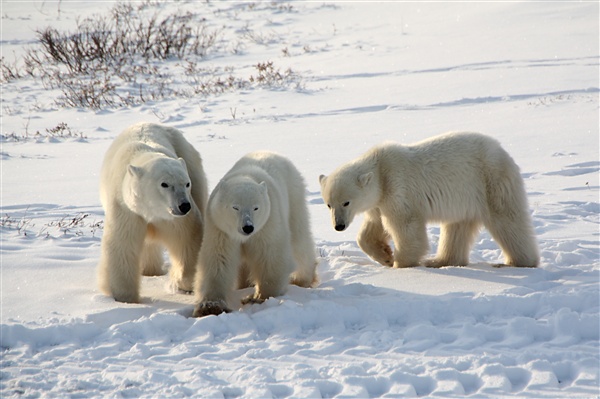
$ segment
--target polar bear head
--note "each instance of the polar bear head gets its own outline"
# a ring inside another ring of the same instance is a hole
[[[130,164],[123,183],[124,202],[132,211],[141,216],[148,222],[184,216],[191,210],[191,181],[183,158],[157,157],[137,166]]]
[[[271,206],[267,185],[264,181],[259,183],[247,177],[240,176],[221,181],[215,189],[209,204],[209,212],[212,219],[219,229],[224,232],[231,238],[243,242],[261,230],[269,218]]]
[[[358,171],[353,168],[345,168],[334,171],[330,176],[320,175],[319,179],[323,198],[331,213],[332,224],[336,231],[344,231],[351,223],[357,214],[367,211],[375,206],[379,197],[379,188],[373,172]]]

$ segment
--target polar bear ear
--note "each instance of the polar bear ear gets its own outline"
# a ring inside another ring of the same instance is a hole
[[[358,177],[358,182],[360,187],[364,188],[365,187],[370,183],[373,176],[373,174],[372,172],[368,172],[368,173],[363,174]]]
[[[143,169],[139,167],[137,167],[133,165],[129,165],[128,167],[128,171],[130,175],[135,176],[133,177],[141,178],[143,174]]]
[[[266,193],[267,191],[267,185],[265,181],[261,181],[259,184],[259,185],[264,192]]]
[[[319,181],[322,186],[324,184],[327,177],[328,176],[326,176],[322,174],[319,177]]]
[[[179,157],[178,159],[181,164],[182,164],[185,169],[186,167],[186,163],[184,158]]]

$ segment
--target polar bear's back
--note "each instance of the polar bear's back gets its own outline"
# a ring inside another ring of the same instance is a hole
[[[416,207],[421,207],[425,204],[425,217],[436,219],[459,219],[470,218],[479,219],[486,216],[482,212],[487,213],[489,200],[496,196],[499,202],[504,194],[524,191],[516,186],[523,186],[518,167],[510,156],[495,139],[478,133],[448,133],[407,146],[390,144],[379,147],[380,157],[384,159],[381,172],[393,188]]]
[[[494,138],[478,133],[450,133],[425,140],[408,147],[412,155],[423,169],[424,173],[438,173],[448,179],[452,179],[455,175],[462,180],[473,179],[491,179],[496,178],[505,173],[519,173],[518,167],[511,157]]]
[[[431,160],[438,159],[447,162],[453,161],[460,162],[469,161],[470,159],[479,160],[483,160],[487,163],[491,161],[495,163],[499,161],[504,162],[510,157],[497,140],[491,137],[479,133],[465,132],[452,132],[427,139],[407,147],[410,151],[426,160]]]
[[[295,193],[299,193],[304,197],[304,181],[301,174],[289,159],[276,153],[265,151],[256,151],[248,154],[241,158],[233,167],[232,171],[240,170],[241,171],[247,171],[253,168],[257,168],[263,171],[272,179],[273,179],[278,187],[286,187],[288,192]]]
[[[189,145],[181,133],[177,129],[153,123],[139,123],[129,127],[117,136],[109,148],[106,154],[106,158],[110,158],[123,149],[132,146],[140,151],[146,150],[164,153],[172,157],[176,156],[177,149],[186,144]]]

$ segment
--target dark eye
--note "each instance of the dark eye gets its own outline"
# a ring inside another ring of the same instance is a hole
[[[254,211],[256,211],[260,208],[256,207],[255,206]]]
[[[331,205],[329,204],[327,204],[327,206],[330,210],[331,209]]]
[[[163,182],[162,184],[161,182],[161,187],[166,188],[170,187],[169,186],[167,183]]]
[[[349,206],[350,202],[346,202],[342,205],[345,207]]]
[[[237,211],[239,211],[239,207],[237,206],[233,206],[233,209]]]
[[[186,188],[189,188],[191,184],[189,182],[186,184]]]

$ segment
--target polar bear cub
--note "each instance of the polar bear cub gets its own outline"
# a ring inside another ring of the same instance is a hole
[[[367,213],[356,240],[363,251],[381,264],[401,268],[423,264],[434,267],[468,264],[470,251],[481,225],[486,227],[503,251],[506,266],[536,267],[540,261],[523,182],[517,165],[495,139],[476,133],[450,133],[407,146],[389,143],[376,146],[362,156],[338,168],[329,176],[320,175],[322,195],[331,212],[333,227],[338,231],[346,230],[357,213]],[[441,222],[441,234],[437,254],[434,259],[422,262],[428,251],[426,228],[427,222]],[[394,245],[394,250],[389,246],[390,238]]]
[[[199,255],[195,289],[198,304],[193,315],[197,317],[231,311],[228,302],[237,282],[239,287],[255,285],[255,293],[242,302],[261,302],[268,298],[284,294],[289,282],[307,288],[316,282],[316,248],[311,234],[309,217],[305,197],[305,185],[302,176],[288,159],[270,152],[253,152],[241,158],[223,178],[210,195],[205,220],[205,240]]]
[[[186,291],[192,291],[197,258],[203,235],[203,215],[208,197],[206,177],[203,170],[201,157],[179,130],[157,124],[141,123],[128,128],[117,137],[108,149],[103,162],[101,173],[100,195],[105,212],[105,224],[101,247],[101,255],[98,270],[99,285],[102,291],[121,302],[139,302],[140,275],[162,275],[163,260],[162,244],[168,249],[171,261],[171,281],[177,287]]]

